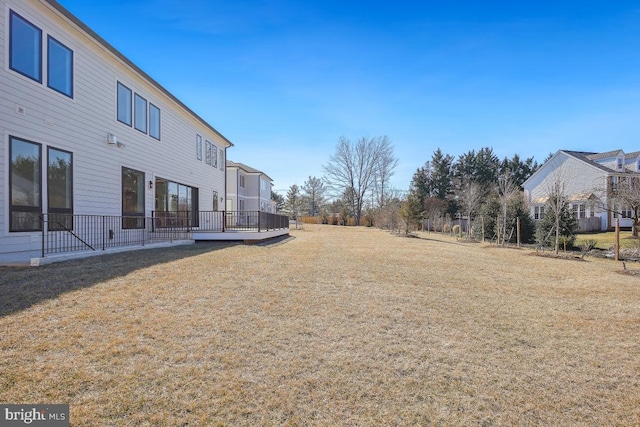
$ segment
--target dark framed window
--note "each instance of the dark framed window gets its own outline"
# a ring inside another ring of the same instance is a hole
[[[47,83],[48,87],[73,99],[73,51],[49,35],[47,41]]]
[[[136,93],[134,96],[134,125],[136,129],[144,133],[147,133],[147,101],[142,97]]]
[[[155,184],[156,192],[155,198],[156,200],[156,227],[197,227],[199,224],[199,189],[161,178],[156,178]]]
[[[224,153],[223,149],[221,149],[219,150],[220,164],[220,169],[223,170],[225,165]]]
[[[40,144],[15,137],[10,137],[9,149],[10,161],[9,170],[10,232],[41,231],[41,224],[40,215],[42,211],[42,203],[41,154],[42,148]]]
[[[196,156],[197,160],[202,160],[202,138],[200,135],[196,135]]]
[[[212,153],[211,151],[212,165],[213,167],[217,167],[218,161],[217,147],[213,144],[212,145]]]
[[[160,109],[151,103],[149,103],[149,135],[155,139],[160,140],[160,133],[161,113]]]
[[[73,156],[71,152],[49,147],[47,151],[47,196],[48,226],[49,230],[64,229],[73,230]]]
[[[133,125],[132,124],[132,92],[133,91],[119,82],[117,84],[117,120],[129,126]]]
[[[206,141],[206,145],[205,143],[206,149],[206,163],[210,165],[212,164],[211,151],[211,147],[212,145],[210,141]]]
[[[42,83],[42,30],[37,27],[13,11],[10,11],[10,18],[9,68],[37,82]]]
[[[138,171],[130,168],[122,167],[122,211],[123,221],[122,226],[124,229],[139,228],[144,228],[145,200],[145,176],[144,172]]]

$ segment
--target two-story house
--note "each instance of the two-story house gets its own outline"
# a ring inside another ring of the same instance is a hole
[[[534,220],[540,219],[544,213],[549,197],[556,191],[560,191],[567,199],[578,221],[580,231],[596,231],[612,229],[617,219],[621,227],[632,227],[633,214],[630,207],[619,200],[618,188],[624,180],[640,179],[640,152],[624,153],[621,149],[603,153],[581,152],[560,150],[548,160],[527,180],[522,184],[525,198],[529,205]]]
[[[226,166],[227,181],[226,182],[227,198],[226,211],[255,211],[271,213],[276,213],[276,203],[271,199],[272,185],[272,179],[264,173],[242,163],[227,161]]]
[[[0,254],[39,249],[47,216],[58,215],[113,215],[121,218],[116,226],[110,225],[109,238],[147,225],[143,219],[161,212],[164,218],[172,217],[197,226],[197,212],[225,205],[225,172],[226,150],[232,143],[152,78],[54,0],[0,0],[0,206]],[[77,232],[76,220],[60,219],[54,226]]]

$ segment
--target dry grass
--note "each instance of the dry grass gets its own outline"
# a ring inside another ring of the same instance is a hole
[[[0,269],[1,314],[0,321],[0,401],[8,403],[70,403],[72,426],[182,425],[346,425],[640,425],[640,277],[617,274],[623,267],[609,260],[577,262],[529,256],[530,251],[495,249],[432,234],[409,239],[366,228],[305,225],[291,240],[272,246],[208,244],[117,255],[25,270]]]
[[[603,250],[606,250],[614,247],[615,243],[615,232],[600,232],[598,233],[586,233],[577,235],[576,240],[578,244],[582,241],[589,240],[596,240],[597,243],[596,247]],[[620,231],[620,247],[624,249],[637,249],[640,245],[638,238],[633,237],[631,231]]]

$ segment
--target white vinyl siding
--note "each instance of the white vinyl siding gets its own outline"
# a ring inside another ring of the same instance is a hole
[[[40,232],[9,233],[9,186],[8,175],[9,135],[40,144],[42,148],[42,174],[46,173],[46,154],[49,147],[73,153],[73,214],[121,215],[122,203],[121,175],[123,166],[145,173],[145,215],[150,215],[155,203],[155,192],[149,190],[149,181],[154,181],[157,176],[199,189],[200,206],[211,206],[213,190],[224,196],[224,173],[196,159],[193,153],[193,135],[198,134],[220,147],[229,145],[226,141],[163,92],[116,57],[44,3],[32,0],[11,3],[20,15],[73,51],[74,79],[72,100],[9,69],[5,63],[5,72],[0,73],[0,124],[2,143],[0,150],[0,252],[39,249]],[[162,142],[158,143],[150,136],[117,121],[117,82],[142,96],[161,111]],[[4,0],[0,9],[0,58],[8,59],[8,8]],[[107,134],[113,134],[121,145],[107,143]],[[42,209],[46,212],[48,202],[44,197]]]

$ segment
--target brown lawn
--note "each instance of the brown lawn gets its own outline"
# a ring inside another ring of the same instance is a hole
[[[498,249],[432,234],[409,240],[375,229],[306,225],[289,240],[271,245],[207,244],[106,256],[31,269],[0,269],[0,403],[69,403],[72,426],[216,425],[279,426],[460,425],[640,425],[640,276],[620,274],[621,263],[587,258],[586,262],[531,256],[529,250]]]

